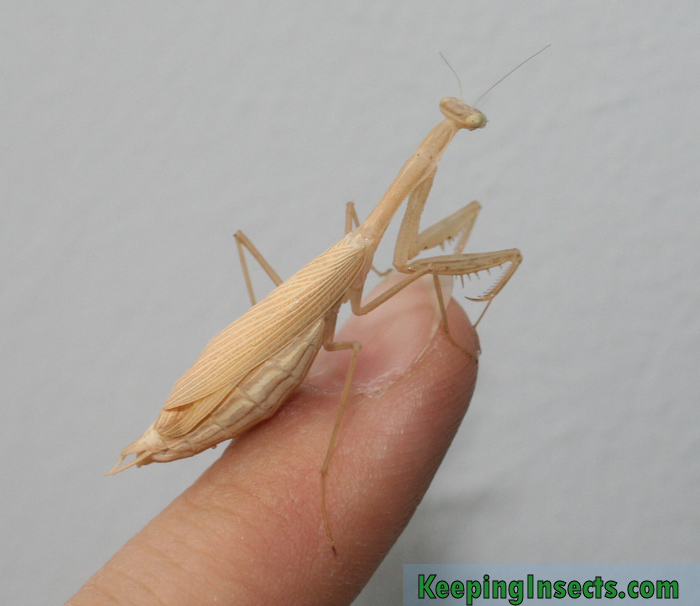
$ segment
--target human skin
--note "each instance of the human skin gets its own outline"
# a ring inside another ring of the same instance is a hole
[[[452,338],[475,357],[466,355],[451,343],[439,325],[431,280],[421,279],[363,318],[352,317],[335,339],[361,341],[362,349],[328,476],[328,514],[338,553],[334,555],[324,531],[320,498],[320,470],[330,439],[349,358],[349,352],[322,352],[306,382],[275,416],[234,441],[204,474],[110,559],[69,602],[70,606],[86,605],[125,606],[156,605],[181,606],[285,604],[324,605],[350,604],[363,588],[407,524],[424,495],[465,414],[476,381],[478,340],[462,309],[452,300],[447,309]],[[158,473],[155,464],[133,473]]]

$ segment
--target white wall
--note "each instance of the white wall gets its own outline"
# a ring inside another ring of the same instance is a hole
[[[480,331],[484,352],[477,392],[459,436],[413,522],[357,604],[400,604],[401,563],[699,563],[700,415],[697,372],[700,343],[700,120],[700,5],[696,2],[519,2],[415,0],[293,3],[240,0],[236,2],[2,3],[0,7],[0,244],[1,408],[0,439],[0,589],[12,604],[48,604],[65,600],[123,543],[187,485],[222,451],[104,479],[119,450],[151,422],[173,383],[211,336],[248,307],[231,233],[243,228],[284,277],[323,250],[342,232],[343,203],[353,198],[365,217],[424,134],[440,119],[437,100],[459,92],[437,51],[445,52],[462,78],[468,103],[526,56],[550,42],[554,46],[504,82],[478,105],[490,119],[486,130],[459,135],[441,165],[426,221],[438,219],[474,198],[483,208],[469,251],[521,247],[525,263],[489,311]]]

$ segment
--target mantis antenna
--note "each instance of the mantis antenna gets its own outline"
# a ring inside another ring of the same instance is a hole
[[[518,65],[501,78],[494,84],[490,87],[473,103],[472,107],[476,106],[477,103],[481,100],[492,90],[499,84],[514,72],[535,57],[551,46],[551,44],[548,44],[540,50],[523,61]],[[460,91],[461,89],[461,83],[460,85]]]
[[[460,91],[460,101],[464,102],[463,90],[460,78],[455,70],[443,54],[440,51],[439,53],[441,57],[448,67],[452,72],[457,80]]]

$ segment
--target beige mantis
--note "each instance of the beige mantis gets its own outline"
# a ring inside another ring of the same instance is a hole
[[[488,121],[480,111],[455,98],[442,98],[439,107],[445,118],[436,125],[406,162],[370,216],[360,224],[351,202],[346,209],[346,236],[283,282],[241,231],[235,235],[253,307],[213,338],[191,368],[176,382],[157,419],[139,439],[125,447],[110,475],[131,467],[186,458],[237,436],[274,414],[305,378],[321,346],[328,351],[352,350],[337,417],[321,473],[321,492],[324,526],[332,548],[336,551],[327,516],[325,482],[361,346],[360,342],[333,340],[340,306],[349,301],[354,314],[365,315],[425,274],[433,275],[444,330],[454,345],[472,357],[450,337],[439,281],[440,276],[468,276],[497,267],[508,265],[494,284],[478,299],[489,304],[509,280],[522,260],[518,249],[469,254],[462,253],[479,210],[480,204],[475,201],[419,233],[420,218],[432,186],[439,160],[458,131],[482,129]],[[405,277],[381,294],[363,305],[363,290],[377,248],[394,215],[407,197],[408,202],[397,239],[392,264]],[[244,247],[255,257],[275,283],[277,288],[256,304],[245,260]],[[454,253],[417,259],[417,254],[454,238],[458,238]],[[136,455],[129,463],[123,463],[129,455]]]

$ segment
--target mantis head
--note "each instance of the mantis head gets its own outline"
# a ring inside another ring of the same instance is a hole
[[[455,123],[461,128],[465,128],[469,130],[474,130],[485,127],[487,120],[485,115],[480,111],[453,97],[445,97],[440,102],[440,109],[444,116]]]

